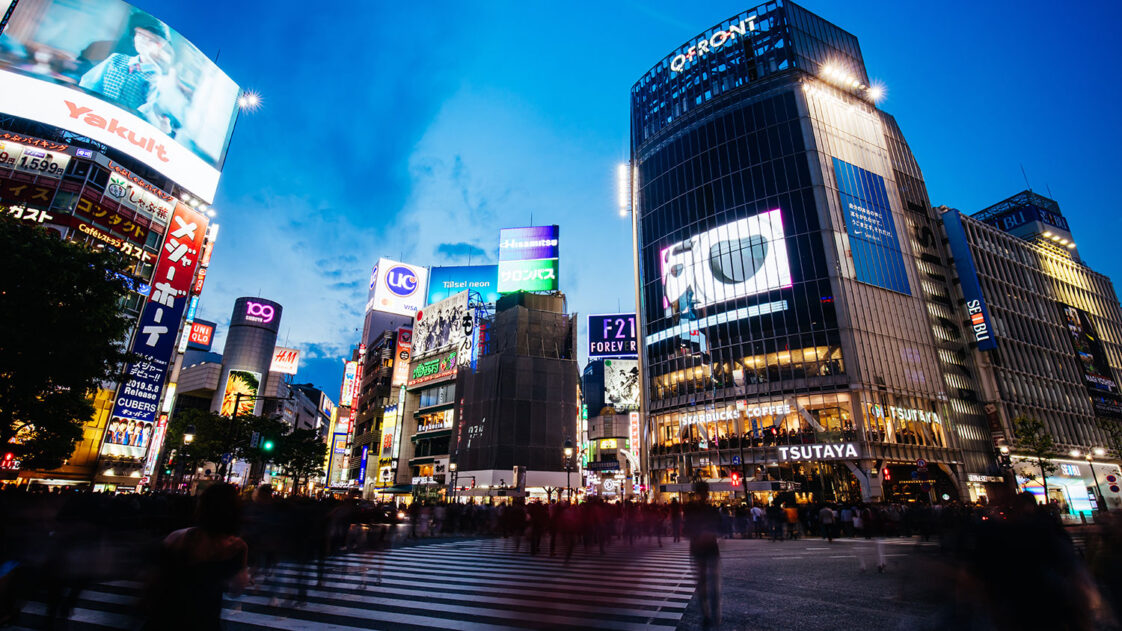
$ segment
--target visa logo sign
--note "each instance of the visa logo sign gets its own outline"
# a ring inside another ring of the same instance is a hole
[[[416,274],[409,267],[400,266],[396,266],[389,269],[386,276],[387,285],[391,292],[401,297],[406,297],[411,295],[417,290],[418,280]]]

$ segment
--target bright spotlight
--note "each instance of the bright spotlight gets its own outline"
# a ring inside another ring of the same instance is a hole
[[[245,90],[239,97],[237,102],[240,109],[249,112],[253,112],[260,108],[262,100],[260,94],[251,90]]]
[[[628,179],[629,164],[625,163],[620,163],[617,169],[617,183],[618,205],[621,217],[626,217],[630,209],[630,191]]]
[[[882,83],[874,82],[867,90],[868,97],[875,103],[878,103],[884,99],[886,95],[886,89]]]

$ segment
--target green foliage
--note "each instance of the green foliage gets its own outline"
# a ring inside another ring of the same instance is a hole
[[[275,461],[284,469],[286,473],[298,479],[307,478],[322,474],[327,446],[315,430],[307,429],[297,429],[282,437],[278,443]]]
[[[1112,419],[1103,419],[1098,419],[1098,426],[1106,433],[1108,438],[1110,447],[1118,457],[1122,457],[1122,422]]]
[[[1014,419],[1013,424],[1016,450],[1039,469],[1046,499],[1047,497],[1047,476],[1054,473],[1058,470],[1058,466],[1053,460],[1059,456],[1054,438],[1048,432],[1042,421],[1023,416]]]
[[[82,433],[82,425],[93,417],[92,397],[101,383],[117,379],[128,354],[122,343],[134,321],[121,313],[119,304],[128,294],[124,282],[115,275],[128,269],[126,259],[120,255],[60,240],[46,230],[0,217],[0,269],[6,270],[0,283],[0,443],[7,445],[18,434],[18,443],[11,446],[27,469],[57,468],[71,454]]]

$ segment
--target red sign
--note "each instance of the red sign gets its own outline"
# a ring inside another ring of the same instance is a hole
[[[207,268],[203,268],[199,270],[195,282],[192,288],[192,294],[196,295],[201,294],[207,272]]]
[[[189,338],[189,342],[209,348],[213,337],[214,327],[206,324],[201,323],[196,321],[192,323]]]

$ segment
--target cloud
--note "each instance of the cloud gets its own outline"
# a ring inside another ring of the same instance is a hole
[[[436,247],[435,253],[451,261],[461,261],[469,259],[483,259],[478,262],[488,262],[487,252],[478,246],[464,242],[456,243],[442,243]]]

